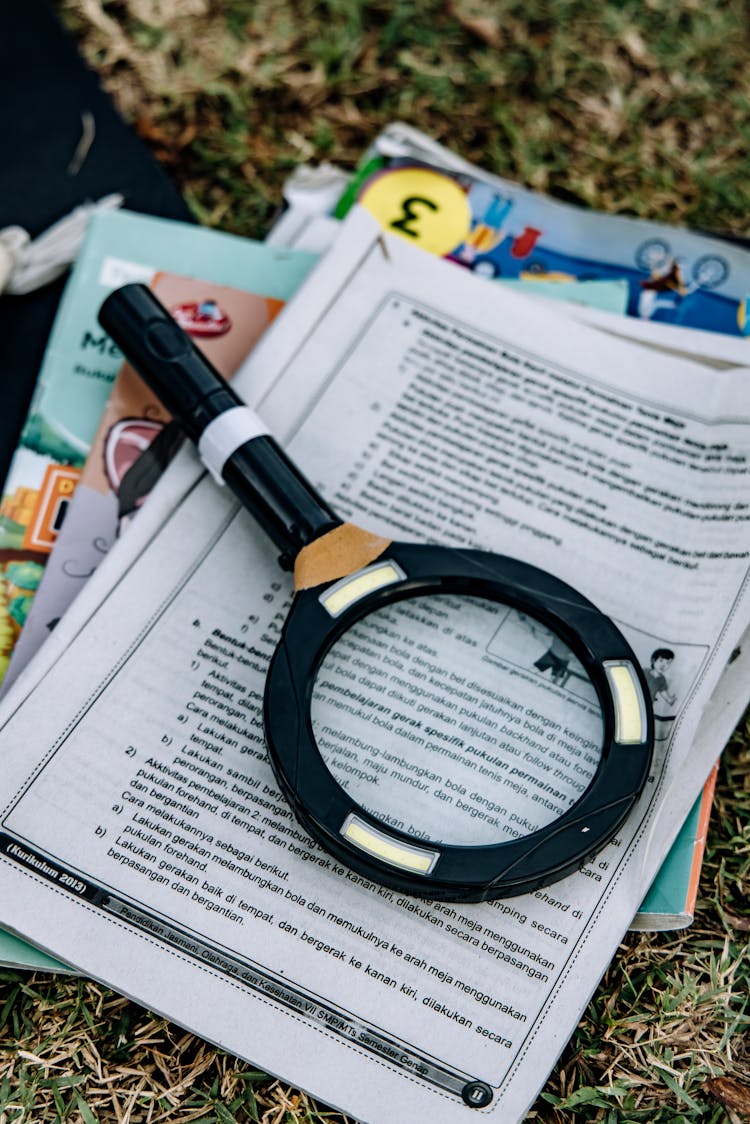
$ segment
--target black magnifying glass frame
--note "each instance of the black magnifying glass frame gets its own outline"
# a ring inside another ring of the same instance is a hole
[[[328,852],[362,876],[400,892],[436,900],[475,902],[530,892],[572,873],[613,837],[643,790],[652,760],[653,722],[649,707],[644,706],[641,743],[625,744],[616,740],[616,705],[605,668],[609,664],[628,664],[645,699],[648,691],[637,659],[617,627],[579,592],[546,572],[515,559],[486,552],[428,545],[393,543],[379,561],[394,561],[406,577],[360,598],[337,617],[330,617],[318,589],[297,592],[268,672],[264,704],[264,724],[271,762],[279,785],[301,823]],[[469,595],[494,600],[533,617],[560,637],[580,661],[594,687],[602,714],[603,730],[600,762],[586,790],[561,817],[527,836],[493,845],[455,845],[435,842],[400,831],[361,807],[334,778],[318,749],[311,720],[311,702],[317,673],[327,653],[348,629],[374,611],[404,599],[437,594]],[[350,816],[397,841],[439,853],[433,868],[426,874],[410,872],[363,851],[341,833]]]
[[[365,878],[402,892],[426,898],[472,902],[516,895],[547,885],[576,870],[614,835],[639,796],[648,778],[653,746],[654,720],[645,677],[632,650],[613,622],[576,590],[545,571],[515,559],[478,550],[382,541],[382,549],[370,567],[396,564],[389,582],[344,602],[344,609],[333,616],[324,604],[329,590],[357,578],[356,565],[340,570],[344,578],[320,580],[310,588],[297,589],[267,676],[264,703],[265,733],[274,774],[299,821],[329,853]],[[604,724],[600,762],[585,792],[557,820],[523,837],[493,845],[450,845],[412,836],[375,817],[351,798],[328,769],[315,741],[310,710],[316,676],[327,653],[347,629],[378,608],[409,598],[439,594],[467,594],[498,602],[535,618],[565,642],[581,663],[595,689]],[[112,292],[100,308],[99,321],[199,449],[206,465],[219,482],[226,482],[280,551],[281,568],[291,569],[303,553],[343,526],[342,522],[231,388],[146,286],[132,283]],[[200,446],[215,425],[219,425],[221,453],[205,453]],[[615,668],[626,672],[622,698],[616,698]],[[637,720],[629,728],[623,718],[628,700]],[[240,436],[232,436],[236,417]]]

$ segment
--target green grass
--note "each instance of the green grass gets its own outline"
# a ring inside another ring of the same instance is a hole
[[[201,220],[252,236],[262,236],[276,208],[284,175],[300,160],[331,159],[352,166],[377,130],[394,117],[410,120],[492,170],[564,198],[608,210],[708,227],[744,230],[749,200],[748,163],[750,80],[747,19],[744,4],[660,1],[610,3],[580,0],[483,3],[479,0],[404,0],[358,3],[353,0],[190,0],[178,5],[149,0],[68,0],[59,6],[124,110],[174,172]]]
[[[279,205],[282,180],[301,161],[331,160],[352,169],[377,130],[396,117],[413,123],[493,171],[583,206],[744,234],[750,207],[750,24],[745,3],[696,0],[503,0],[320,0],[57,0],[58,8],[127,118],[165,164],[202,223],[262,238]],[[602,1124],[737,1124],[750,1114],[748,903],[750,874],[750,729],[743,724],[723,757],[695,924],[683,934],[627,935],[528,1119],[539,1124],[564,1124],[572,1120]],[[0,1124],[191,1121],[246,1124],[341,1124],[343,1118],[90,981],[0,971]]]

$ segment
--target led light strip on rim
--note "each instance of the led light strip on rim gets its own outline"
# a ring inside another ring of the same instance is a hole
[[[372,856],[393,866],[418,874],[427,875],[431,873],[440,855],[438,850],[426,848],[404,842],[381,829],[374,828],[354,813],[349,813],[341,828],[341,835],[351,843]]]
[[[392,561],[384,560],[359,570],[328,587],[319,596],[320,602],[332,617],[337,617],[354,603],[369,594],[405,578],[404,571]]]
[[[605,661],[604,666],[614,705],[615,717],[615,740],[621,745],[632,745],[641,744],[644,740],[646,728],[646,706],[644,696],[632,665],[626,661]]]

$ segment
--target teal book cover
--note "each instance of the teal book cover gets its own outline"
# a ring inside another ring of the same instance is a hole
[[[11,934],[0,930],[0,965],[7,967],[25,970],[72,974],[73,970],[66,965]]]
[[[718,769],[714,768],[676,838],[631,925],[631,929],[641,931],[664,931],[688,927],[693,922],[699,880]]]

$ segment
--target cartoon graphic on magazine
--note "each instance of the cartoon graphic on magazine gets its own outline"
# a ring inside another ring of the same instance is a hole
[[[117,537],[124,531],[177,450],[182,440],[182,432],[176,424],[142,418],[128,419],[117,421],[107,433],[104,444],[104,470],[112,492],[117,498]]]
[[[741,257],[742,251],[704,236],[676,229],[662,236],[659,224],[591,211],[557,201],[508,182],[506,192],[497,177],[483,179],[481,172],[449,171],[412,156],[370,158],[345,191],[333,212],[341,219],[354,201],[371,211],[385,229],[487,278],[567,280],[621,280],[629,285],[628,315],[739,336],[750,334],[747,302],[750,296],[750,269]]]

